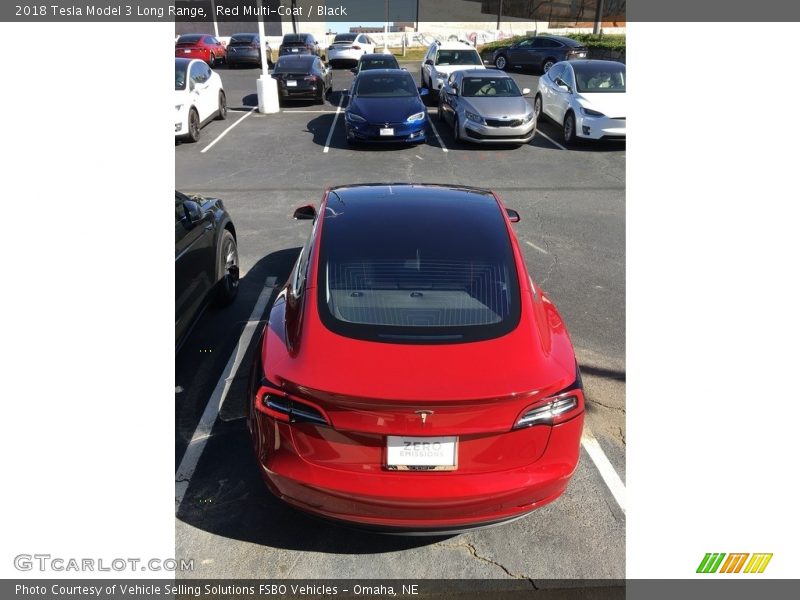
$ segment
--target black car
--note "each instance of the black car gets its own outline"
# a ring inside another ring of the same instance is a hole
[[[194,196],[190,197],[175,191],[175,319],[176,351],[180,347],[196,320],[208,304],[223,306],[232,303],[237,294],[239,285],[239,263],[235,228],[221,200]]]
[[[505,70],[512,68],[527,68],[540,69],[543,73],[548,71],[556,62],[575,59],[586,58],[589,50],[579,42],[567,37],[550,35],[542,35],[521,40],[511,45],[495,48],[489,59],[498,69]]]
[[[230,68],[234,68],[243,65],[248,65],[261,67],[262,63],[260,49],[260,38],[258,33],[238,33],[231,37],[227,47],[227,63]],[[272,51],[268,42],[265,42],[267,62],[270,69],[274,65],[271,56]]]
[[[289,99],[304,98],[313,99],[319,104],[323,104],[327,93],[332,89],[332,69],[324,64],[320,58],[312,55],[286,55],[279,58],[271,75],[278,83],[279,100],[282,106],[284,100]]]
[[[390,54],[381,54],[376,53],[372,54],[365,54],[361,56],[356,67],[350,70],[356,75],[363,70],[386,69],[399,69],[400,67],[398,62],[394,55]]]
[[[279,49],[279,56],[298,54],[309,54],[321,57],[319,45],[312,34],[304,33],[298,33],[296,34],[285,34]]]

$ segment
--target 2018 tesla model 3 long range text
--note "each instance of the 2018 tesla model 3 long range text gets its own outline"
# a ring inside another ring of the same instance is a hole
[[[323,517],[393,531],[438,532],[455,531],[514,519],[559,497],[577,466],[584,408],[580,376],[567,330],[556,308],[529,277],[511,223],[520,217],[491,192],[472,188],[433,185],[375,184],[331,188],[324,194],[319,213],[311,205],[299,208],[294,217],[313,219],[312,230],[290,276],[271,309],[251,372],[247,422],[262,475],[271,492],[291,505]]]

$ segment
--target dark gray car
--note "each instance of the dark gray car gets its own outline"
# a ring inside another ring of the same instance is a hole
[[[541,35],[521,40],[511,45],[495,48],[490,60],[498,69],[505,70],[512,68],[529,68],[546,72],[557,62],[576,59],[586,58],[589,50],[579,42],[567,37],[550,35]]]
[[[523,96],[530,93],[529,89],[520,90],[512,77],[496,69],[473,69],[453,72],[440,90],[438,111],[439,119],[451,125],[456,140],[478,143],[504,143],[523,144],[528,142],[534,137],[536,130],[535,112]]]
[[[231,36],[227,48],[227,63],[230,68],[235,68],[242,65],[256,66],[261,67],[261,58],[259,37],[259,33],[241,33]],[[269,69],[273,66],[271,55],[272,51],[268,43],[269,42],[265,42],[266,55]]]

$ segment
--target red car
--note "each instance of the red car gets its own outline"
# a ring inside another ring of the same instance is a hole
[[[175,57],[188,58],[203,60],[212,67],[218,63],[226,61],[227,54],[226,47],[218,40],[214,36],[205,34],[187,34],[179,36],[175,46]]]
[[[584,399],[579,371],[567,330],[556,308],[529,276],[512,226],[520,214],[504,207],[497,194],[474,188],[432,185],[371,184],[331,188],[324,193],[319,213],[310,205],[296,209],[294,218],[314,220],[311,233],[290,276],[271,308],[251,372],[248,424],[262,477],[273,494],[295,507],[323,517],[394,532],[453,532],[515,519],[559,497],[577,466],[584,413]]]

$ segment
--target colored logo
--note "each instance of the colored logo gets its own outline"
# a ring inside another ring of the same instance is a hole
[[[734,553],[730,554],[720,553],[706,553],[696,571],[698,573],[763,573],[771,559],[773,555],[772,553],[757,553],[753,554],[745,553]]]

